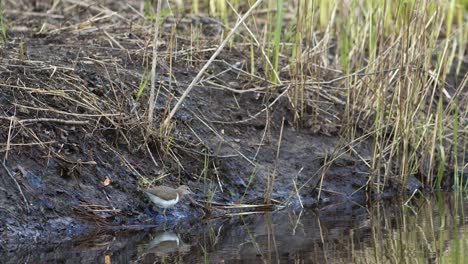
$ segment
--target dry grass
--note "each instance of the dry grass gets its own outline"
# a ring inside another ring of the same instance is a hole
[[[144,15],[145,2],[134,0],[127,3],[66,0],[35,4],[34,11],[18,12],[26,1],[7,1],[0,22],[6,33],[2,44],[0,65],[2,100],[11,102],[1,110],[0,119],[9,124],[5,154],[23,137],[23,144],[39,144],[47,153],[56,151],[46,143],[54,140],[37,133],[43,123],[81,130],[90,136],[98,132],[112,136],[115,141],[134,151],[146,151],[156,167],[168,155],[182,167],[179,155],[174,152],[174,147],[204,149],[203,140],[181,143],[175,134],[180,124],[174,120],[192,89],[205,84],[237,94],[259,94],[263,99],[258,101],[266,107],[237,123],[246,122],[267,113],[282,98],[286,98],[294,112],[290,120],[297,128],[310,127],[317,133],[336,133],[342,143],[330,160],[346,152],[359,156],[371,169],[367,189],[382,191],[390,177],[400,177],[404,183],[409,175],[419,175],[427,186],[440,187],[443,177],[462,177],[466,156],[467,129],[466,56],[467,22],[462,1],[406,1],[400,5],[390,1],[284,1],[282,8],[277,6],[275,1],[209,1],[217,7],[191,1],[185,1],[185,10],[156,1],[153,7],[164,6],[162,10],[155,9],[153,18]],[[174,64],[198,71],[182,95],[173,92],[180,82],[175,76]],[[362,157],[353,151],[357,145],[369,139],[374,141],[372,157]],[[247,82],[246,88],[224,83],[219,76],[226,72],[234,72],[239,80]],[[230,56],[232,49],[248,55],[230,61],[217,58],[221,53]],[[222,134],[210,125],[211,121],[196,115],[198,119],[221,138]],[[283,11],[282,30],[277,30],[275,13]],[[47,42],[52,44],[44,47],[38,42]],[[214,18],[207,18],[210,9]],[[34,29],[27,30],[28,21]]]

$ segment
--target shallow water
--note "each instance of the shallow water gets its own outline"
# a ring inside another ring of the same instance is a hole
[[[166,231],[162,228],[127,231],[104,232],[81,237],[67,243],[53,246],[39,245],[1,253],[2,262],[11,263],[138,263],[468,263],[468,259],[463,252],[468,249],[468,218],[465,214],[468,209],[468,197],[441,194],[436,197],[430,198],[419,197],[404,206],[404,201],[373,205],[369,209],[356,205],[331,205],[322,209],[294,210],[285,209],[277,212],[261,214],[240,215],[223,218],[201,221],[195,224],[187,224],[180,219],[180,225],[166,224]]]

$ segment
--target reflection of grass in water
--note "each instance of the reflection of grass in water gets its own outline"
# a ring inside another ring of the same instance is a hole
[[[207,228],[208,232],[206,233],[206,231],[204,234],[203,241],[202,241],[198,243],[203,253],[203,259],[204,263],[210,263],[209,258],[209,252],[212,252],[216,250],[217,244],[219,239],[220,233],[222,230],[222,226],[216,231],[213,225],[209,222]],[[207,239],[207,234],[208,233],[208,237]]]
[[[245,243],[251,243],[252,245],[261,256],[263,260],[265,258],[264,253],[264,251],[263,253],[259,244],[256,240],[254,233],[249,229],[247,223],[246,225],[244,217],[240,216],[242,221],[243,221],[243,226],[249,239],[249,241]],[[239,245],[239,247],[242,247],[244,245]]]
[[[360,263],[411,263],[466,263],[465,251],[468,246],[468,234],[466,226],[463,221],[465,215],[462,196],[442,194],[433,201],[423,198],[413,201],[413,210],[404,205],[391,212],[380,207],[374,207],[371,219],[371,241],[370,246],[365,246],[363,251],[356,250],[352,254],[355,262]]]

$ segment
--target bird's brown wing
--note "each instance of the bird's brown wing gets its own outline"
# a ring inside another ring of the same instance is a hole
[[[164,186],[156,186],[151,188],[145,189],[145,192],[147,192],[157,196],[165,200],[171,200],[176,199],[177,195],[177,190],[170,187]]]

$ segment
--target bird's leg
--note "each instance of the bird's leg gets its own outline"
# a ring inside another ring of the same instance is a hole
[[[163,211],[164,218],[166,218],[166,209],[168,208],[164,208]]]

